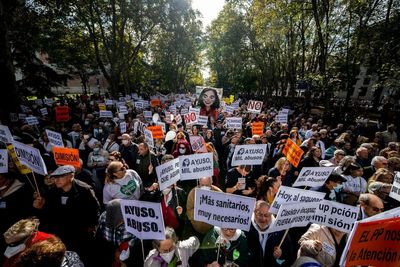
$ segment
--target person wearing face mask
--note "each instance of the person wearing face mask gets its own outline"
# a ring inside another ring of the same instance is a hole
[[[291,257],[292,253],[291,241],[288,235],[280,247],[278,247],[284,235],[284,231],[272,232],[268,232],[268,229],[275,219],[273,215],[269,212],[270,206],[266,201],[260,200],[256,202],[256,205],[251,220],[250,231],[245,232],[249,247],[253,249],[250,250],[250,256],[248,266],[290,266],[292,261]]]
[[[84,166],[87,166],[87,163],[88,157],[94,146],[96,142],[100,142],[98,140],[94,138],[90,132],[84,132],[81,136],[80,140],[77,141],[79,153],[80,158],[83,160]]]
[[[189,143],[185,140],[182,140],[184,139],[178,141],[175,147],[175,151],[171,154],[176,158],[182,155],[187,155],[191,154],[191,147]]]
[[[104,144],[103,149],[107,151],[109,153],[116,151],[118,152],[119,150],[119,145],[116,141],[116,137],[115,134],[109,134],[109,135]]]
[[[195,193],[195,189],[198,188],[215,191],[218,192],[222,192],[222,190],[212,184],[212,177],[204,177],[199,179],[198,186],[194,188],[189,192],[187,200],[186,209],[187,217],[190,223],[186,223],[185,228],[185,232],[189,232],[191,235],[195,235],[201,239],[213,226],[209,224],[202,222],[194,220],[194,213]]]
[[[196,236],[192,236],[185,240],[179,241],[174,229],[170,227],[166,227],[165,232],[165,240],[154,240],[153,245],[154,249],[150,251],[145,260],[144,265],[146,267],[185,267],[189,266],[189,259],[198,249],[200,244],[199,240]]]
[[[173,228],[179,237],[183,231],[185,223],[186,209],[186,194],[184,190],[179,187],[175,184],[174,184],[162,190],[163,197],[161,200],[161,204],[164,220],[165,225]]]
[[[95,182],[96,188],[96,192],[100,192],[104,185],[104,181],[105,171],[108,161],[109,153],[105,150],[102,148],[102,144],[100,142],[96,142],[94,146],[93,151],[89,153],[87,167],[88,165],[88,169],[92,172],[92,178]]]
[[[4,240],[8,246],[3,254],[6,258],[2,266],[7,267],[15,266],[14,263],[22,252],[27,249],[34,244],[41,241],[52,238],[55,236],[44,232],[38,231],[39,224],[39,220],[33,217],[28,219],[23,219],[17,222],[8,229],[4,234]]]
[[[131,141],[131,136],[126,133],[121,136],[117,139],[121,139],[121,144],[119,148],[119,152],[120,152],[123,159],[130,169],[136,170],[135,168],[138,155],[138,150],[139,150],[137,145]]]
[[[342,183],[346,182],[347,180],[342,176],[338,174],[332,173],[327,179],[324,184],[318,187],[314,187],[309,190],[311,190],[319,192],[322,192],[326,194],[324,198],[324,199],[333,201],[338,202],[340,202],[340,194],[339,194]]]

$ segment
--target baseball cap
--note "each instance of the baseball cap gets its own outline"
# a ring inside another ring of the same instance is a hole
[[[63,165],[65,166],[61,166],[56,169],[52,174],[51,172],[51,177],[57,176],[61,176],[66,174],[73,173],[75,172],[75,168],[71,165]]]

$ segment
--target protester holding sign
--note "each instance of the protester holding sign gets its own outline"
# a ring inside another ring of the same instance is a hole
[[[281,157],[276,163],[274,167],[269,170],[268,175],[269,177],[273,177],[276,178],[281,181],[282,185],[289,186],[290,186],[294,183],[295,179],[294,173],[291,170],[291,166],[289,161],[285,157]]]
[[[150,149],[148,143],[140,143],[139,145],[138,156],[136,161],[136,165],[135,169],[139,175],[142,180],[145,191],[142,197],[143,200],[152,201],[158,199],[152,199],[158,190],[157,177],[156,172],[156,168],[159,164],[158,160],[154,153]]]
[[[145,260],[144,265],[146,267],[155,267],[176,266],[180,266],[185,267],[189,266],[189,258],[196,252],[200,245],[199,239],[195,236],[192,236],[185,240],[178,241],[178,237],[175,232],[171,227],[166,227],[165,232],[165,240],[154,240],[153,243],[154,249],[150,251]]]
[[[251,166],[247,165],[241,165],[236,167],[229,170],[225,181],[226,191],[227,193],[231,193],[239,195],[248,196],[255,195],[255,190],[256,186],[255,181],[251,178],[250,174],[251,170]]]
[[[248,266],[248,258],[249,248],[247,243],[247,239],[243,231],[239,229],[222,228],[215,226],[207,233],[202,243],[202,247],[200,259],[199,266],[223,266],[225,263],[232,262],[236,264],[241,267]],[[220,265],[216,265],[217,262]]]
[[[198,101],[199,106],[200,104],[200,115],[205,116],[214,117],[212,118],[217,119],[219,114],[218,109],[220,105],[220,100],[217,93],[214,89],[210,88],[206,88],[201,91]]]
[[[365,193],[367,189],[367,184],[366,180],[362,177],[363,173],[363,168],[357,163],[352,163],[344,170],[343,175],[347,182],[343,183],[342,192],[343,203],[355,206],[357,202],[358,198],[361,193]]]

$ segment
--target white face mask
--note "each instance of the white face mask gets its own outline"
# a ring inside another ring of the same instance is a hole
[[[128,145],[129,141],[130,140],[122,140],[122,144],[127,145]]]
[[[93,147],[93,152],[96,153],[98,153],[100,149],[101,148],[96,148],[98,147],[94,148]]]
[[[84,135],[84,137],[83,135],[84,139],[89,139],[89,135]]]
[[[175,249],[170,252],[166,253],[160,253],[160,257],[164,259],[167,263],[170,263],[174,256]]]
[[[186,149],[181,149],[180,147],[179,152],[179,153],[184,154],[186,151]]]
[[[22,243],[16,246],[8,246],[5,251],[4,254],[7,258],[11,258],[13,256],[19,253],[20,252],[24,251],[26,247],[25,243]]]
[[[206,190],[211,190],[211,187],[209,186],[202,186],[199,188]]]

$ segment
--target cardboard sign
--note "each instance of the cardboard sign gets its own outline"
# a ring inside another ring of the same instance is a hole
[[[249,112],[258,114],[261,113],[262,107],[263,107],[263,103],[264,102],[260,101],[251,100],[248,102],[247,109]]]
[[[0,125],[0,142],[2,142],[6,144],[12,143],[13,139],[13,138],[9,129],[8,126],[4,125]]]
[[[28,125],[38,125],[39,123],[38,119],[37,118],[33,116],[28,116],[30,117],[26,117],[25,119]]]
[[[149,126],[146,128],[152,132],[153,139],[162,139],[164,138],[164,134],[163,129],[161,125],[156,125],[158,126]]]
[[[286,142],[286,144],[282,152],[293,166],[297,167],[300,161],[302,156],[304,153],[304,151],[289,138],[288,138]]]
[[[203,137],[201,136],[190,136],[190,143],[193,151],[196,152],[208,152],[205,146],[205,141]]]
[[[323,185],[327,179],[334,169],[334,167],[306,167],[302,168],[298,177],[294,184],[291,186],[295,187],[302,186],[315,187]]]
[[[64,147],[62,136],[60,133],[46,129],[46,134],[49,141],[53,146],[62,147]]]
[[[103,111],[100,111],[100,113],[99,117],[102,118],[113,118],[113,116],[112,111],[105,110],[101,110]]]
[[[149,129],[144,129],[145,142],[151,147],[154,147],[154,143],[153,138],[152,131],[148,130]]]
[[[230,129],[242,129],[242,118],[240,117],[227,117],[226,120],[227,128]]]
[[[345,266],[365,266],[388,267],[396,267],[400,266],[400,248],[399,244],[400,222],[400,218],[388,218],[388,219],[366,222],[360,222],[356,224],[354,234],[350,240],[350,246],[347,254],[345,258]]]
[[[61,122],[66,122],[70,120],[69,111],[69,107],[67,106],[57,106],[56,109],[56,121]]]
[[[227,228],[240,229],[246,231],[250,231],[252,213],[253,213],[255,205],[255,198],[246,197],[237,195],[196,188],[195,191],[194,220],[203,222],[223,228]]]
[[[319,192],[300,189],[284,186],[280,186],[279,190],[275,197],[273,202],[270,208],[270,212],[276,215],[281,205],[283,204],[300,203],[319,202],[323,200],[325,196],[325,193]]]
[[[400,174],[398,171],[394,178],[391,190],[389,196],[398,201],[400,201]]]
[[[253,136],[256,135],[262,136],[264,132],[264,122],[253,122],[251,125],[252,134]]]
[[[8,144],[7,147],[8,153],[10,154],[13,161],[19,172],[24,175],[32,172],[32,170],[27,167],[28,166],[22,164],[18,159],[15,152],[14,148],[12,144]]]
[[[48,111],[47,108],[41,108],[40,111],[42,116],[44,116],[48,115]]]
[[[126,230],[131,233],[138,238],[142,240],[165,240],[165,230],[164,221],[163,217],[160,203],[156,203],[143,201],[133,200],[121,200],[120,202]]]
[[[57,147],[53,147],[53,153],[55,161],[57,165],[71,165],[78,168],[80,167],[80,163],[79,150],[77,149],[69,148]]]
[[[12,144],[13,144],[16,155],[20,162],[24,164],[35,172],[42,175],[47,175],[47,169],[45,164],[38,149],[31,147],[16,141],[13,141]]]
[[[180,162],[180,174],[181,180],[187,180],[198,179],[204,177],[211,177],[213,174],[213,157],[212,153],[200,153],[198,154],[179,156]]]
[[[8,153],[6,149],[0,149],[0,173],[8,173]]]
[[[267,144],[257,144],[255,145],[236,145],[235,148],[232,160],[232,166],[247,165],[261,165],[267,151]]]
[[[175,183],[180,179],[179,162],[179,158],[174,159],[163,164],[156,167],[156,171],[160,190],[162,190]]]
[[[120,122],[119,128],[120,126],[120,132],[123,133],[121,134],[126,133],[126,126],[127,126],[126,122]]]

